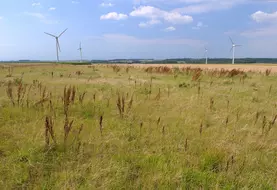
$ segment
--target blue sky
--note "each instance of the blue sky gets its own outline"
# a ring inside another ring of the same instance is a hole
[[[203,48],[207,47],[209,51],[209,57],[231,57],[229,35],[233,38],[234,42],[244,46],[236,48],[236,57],[277,57],[277,0],[73,0],[4,0],[0,4],[0,60],[34,59],[51,60],[56,60],[55,45],[55,39],[43,33],[48,32],[57,35],[67,27],[68,31],[60,38],[61,51],[60,58],[65,60],[72,59],[79,59],[78,45],[81,40],[83,47],[83,54],[85,59],[141,58],[153,58],[157,59],[183,57],[203,58],[205,52]]]

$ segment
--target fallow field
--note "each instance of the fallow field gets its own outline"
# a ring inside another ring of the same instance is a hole
[[[240,68],[220,68],[216,66],[192,66],[144,65],[102,65],[80,66],[58,65],[20,66],[5,66],[0,69],[0,189],[167,189],[277,189],[277,76],[274,71],[275,67],[265,66],[262,70],[253,65],[249,69]]]

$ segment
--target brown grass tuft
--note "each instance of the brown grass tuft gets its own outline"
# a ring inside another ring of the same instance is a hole
[[[56,141],[53,128],[54,124],[53,119],[52,121],[52,117],[48,116],[46,116],[45,121],[45,142],[46,146],[49,146],[50,144],[50,135],[53,141],[55,145],[56,143]]]
[[[269,76],[271,74],[272,70],[270,69],[266,69],[265,74],[267,76]]]
[[[203,130],[203,123],[202,121],[199,128],[199,133],[201,137]]]
[[[99,127],[101,135],[102,137],[103,135],[103,115],[101,115],[99,121]]]
[[[9,80],[8,86],[6,91],[7,95],[9,98],[13,106],[15,106],[15,100],[14,102],[13,91],[12,84]]]
[[[192,81],[199,81],[202,74],[202,69],[198,68],[200,69],[196,69],[192,77]]]
[[[117,95],[117,100],[116,104],[121,118],[123,117],[125,113],[129,112],[131,110],[133,103],[133,99],[134,95],[133,93],[130,99],[131,100],[126,100],[128,97],[128,93],[125,95],[124,93],[120,93],[118,90]],[[128,103],[128,107],[125,106],[127,106],[126,104]]]
[[[67,139],[68,137],[73,125],[74,120],[69,121],[68,116],[65,116],[64,129],[64,144],[66,147]]]

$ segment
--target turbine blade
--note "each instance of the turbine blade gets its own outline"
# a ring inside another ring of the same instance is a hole
[[[241,45],[235,45],[236,47],[239,46],[243,46]]]
[[[79,46],[80,48],[81,50],[81,41]]]
[[[49,33],[43,32],[48,35],[56,38],[56,36]]]
[[[234,44],[234,43],[231,37],[229,35],[229,38],[232,44]]]
[[[230,50],[230,53],[233,49],[233,46]]]
[[[67,30],[66,28],[58,37],[62,36]]]

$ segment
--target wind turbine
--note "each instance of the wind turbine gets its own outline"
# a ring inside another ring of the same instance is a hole
[[[65,33],[67,29],[66,29],[58,36],[56,36],[52,34],[44,32],[46,34],[55,38],[56,40],[56,48],[57,58],[57,62],[59,62],[59,52],[61,52],[59,41],[59,38]]]
[[[205,52],[206,60],[206,64],[208,64],[208,50],[209,49],[205,48]]]
[[[82,59],[82,48],[81,43],[80,41],[79,48],[80,49],[76,49],[80,51],[80,55],[81,59],[80,62],[84,61]]]
[[[231,38],[230,36],[229,38],[232,44],[232,46],[230,50],[230,52],[233,51],[232,65],[233,64],[235,63],[235,48],[239,46],[243,46],[241,45],[239,45],[235,44]]]

